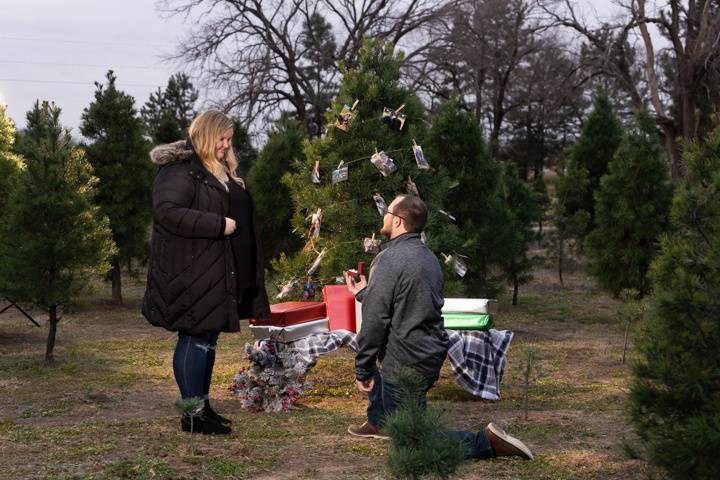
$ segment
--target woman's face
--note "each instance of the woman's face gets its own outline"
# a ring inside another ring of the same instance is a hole
[[[232,148],[232,142],[233,130],[234,129],[230,128],[222,132],[216,143],[215,148],[215,158],[219,161],[224,160],[226,154],[229,149]]]

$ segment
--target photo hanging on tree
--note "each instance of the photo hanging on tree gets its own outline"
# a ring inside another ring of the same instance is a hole
[[[351,126],[352,123],[357,115],[357,111],[354,110],[360,100],[355,100],[352,106],[345,104],[342,109],[335,123],[335,127],[343,131],[347,132]]]
[[[403,103],[398,109],[394,110],[384,106],[381,119],[384,123],[388,124],[392,130],[399,131],[403,129],[407,116],[400,111],[406,106]]]
[[[331,184],[334,185],[340,182],[347,181],[348,179],[348,167],[342,160],[336,169],[332,171]]]
[[[311,219],[311,225],[308,234],[308,239],[312,240],[318,238],[320,234],[321,223],[322,219],[322,208],[318,208],[316,212],[312,214]]]
[[[451,264],[455,273],[462,278],[466,275],[468,268],[462,256],[457,254],[449,255],[442,253],[444,260],[445,264]]]
[[[307,273],[308,276],[312,276],[317,270],[319,267],[322,260],[326,253],[326,249],[323,249],[318,255],[318,256],[308,270]]]
[[[455,217],[451,214],[450,213],[440,209],[439,208],[438,212],[444,215],[450,219],[451,221],[456,222],[456,217]]]
[[[371,254],[376,254],[380,252],[381,241],[375,238],[375,234],[373,234],[371,238],[364,238],[363,243],[364,252]]]
[[[384,151],[380,151],[373,154],[370,160],[376,167],[384,177],[386,177],[397,170],[397,167],[394,162]]]
[[[420,197],[419,192],[416,185],[413,181],[409,175],[405,183],[407,193],[415,196]]]
[[[311,175],[312,182],[319,185],[320,181],[319,162],[320,161],[316,161],[313,168]]]
[[[385,201],[382,196],[378,193],[374,193],[373,196],[374,201],[377,209],[381,217],[384,216],[388,208],[388,207]]]
[[[297,284],[297,280],[293,278],[288,282],[284,285],[282,287],[280,291],[276,296],[277,299],[282,299],[286,297],[295,287]]]
[[[430,169],[430,166],[426,159],[425,159],[422,147],[416,144],[415,140],[413,140],[413,144],[412,148],[417,165],[419,169]]]

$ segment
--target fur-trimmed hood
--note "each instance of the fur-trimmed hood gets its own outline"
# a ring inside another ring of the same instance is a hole
[[[174,162],[186,160],[193,156],[194,151],[189,141],[181,140],[172,143],[159,145],[153,148],[150,153],[150,159],[156,166],[160,167]]]

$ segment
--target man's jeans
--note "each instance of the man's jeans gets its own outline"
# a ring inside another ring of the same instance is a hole
[[[209,392],[215,359],[215,351],[219,333],[215,333],[202,336],[195,336],[179,334],[173,360],[173,371],[183,399],[198,398],[207,399]]]
[[[400,400],[398,388],[384,380],[376,367],[373,373],[374,385],[369,397],[369,405],[367,411],[368,422],[373,425],[382,428],[385,422],[385,417],[391,415],[397,408]],[[495,453],[483,429],[477,432],[457,431],[447,431],[448,435],[454,437],[465,445],[466,452],[465,457],[479,459],[495,457]],[[424,409],[427,405],[426,393],[432,386],[434,382],[428,382],[421,394],[420,403]]]

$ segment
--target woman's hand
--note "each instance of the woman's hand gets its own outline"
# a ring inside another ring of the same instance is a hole
[[[224,234],[227,236],[233,234],[236,229],[236,223],[233,219],[226,217],[225,218],[225,230]]]

